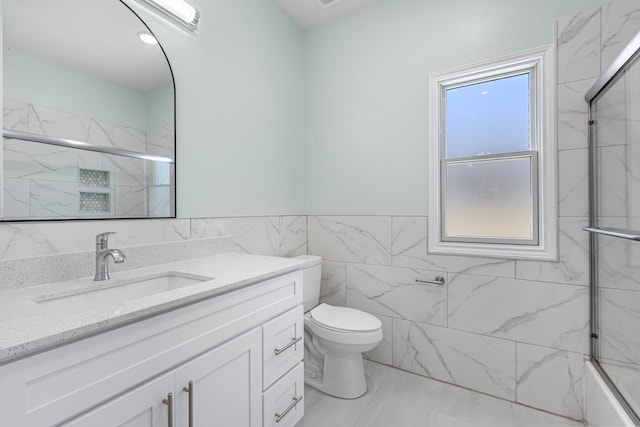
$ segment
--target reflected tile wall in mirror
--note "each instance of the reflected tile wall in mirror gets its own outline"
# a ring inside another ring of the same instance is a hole
[[[3,185],[4,207],[3,218],[7,220],[115,217],[122,218],[174,216],[174,166],[167,164],[16,140],[5,139],[3,143],[3,156],[4,178]],[[94,144],[159,155],[174,157],[173,129],[161,128],[146,132],[84,117],[4,98],[4,124],[6,129],[27,131],[47,136],[72,138]],[[109,182],[102,186],[86,185],[80,178],[81,170],[109,175]],[[81,202],[81,197],[101,197],[101,193],[108,194],[103,199],[109,204],[100,210],[82,208],[87,204]]]

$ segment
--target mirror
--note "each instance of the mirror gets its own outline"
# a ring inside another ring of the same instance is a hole
[[[3,0],[3,78],[2,215],[3,220],[24,220],[175,217],[175,109],[173,76],[166,57],[159,44],[143,44],[138,34],[151,32],[137,15],[122,2],[115,0]]]

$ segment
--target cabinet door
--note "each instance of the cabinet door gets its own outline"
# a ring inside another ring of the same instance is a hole
[[[165,427],[169,425],[168,419],[169,413],[168,407],[163,401],[174,390],[173,374],[169,373],[148,382],[84,414],[62,425],[66,427],[111,427],[115,426],[126,427]]]
[[[261,393],[262,368],[261,363],[261,329],[257,328],[227,343],[222,345],[187,363],[175,370],[175,381],[176,427],[189,426],[189,417],[193,416],[193,426],[222,427],[260,427],[262,410]],[[189,410],[189,382],[191,382],[192,411]]]

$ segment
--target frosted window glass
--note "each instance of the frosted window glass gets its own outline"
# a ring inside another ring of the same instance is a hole
[[[452,158],[526,151],[530,151],[530,122],[531,118],[530,85],[530,73],[519,75],[448,89],[445,96],[446,114],[445,158]]]
[[[445,213],[446,219],[445,237],[463,237],[480,238],[484,237],[526,239],[533,239],[533,222],[531,170],[531,157],[524,158],[511,158],[445,164],[446,182]]]

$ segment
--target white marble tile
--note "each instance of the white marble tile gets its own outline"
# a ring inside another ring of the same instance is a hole
[[[515,261],[491,258],[453,256],[449,255],[435,255],[427,253],[427,217],[392,217],[392,224],[393,237],[392,244],[392,266],[452,272],[495,276],[502,277],[515,277]]]
[[[606,71],[608,68],[628,43],[640,30],[640,6],[637,0],[617,0],[603,5],[602,10],[602,72]]]
[[[394,319],[393,344],[393,365],[398,368],[510,400],[515,400],[515,342],[399,319]]]
[[[577,420],[581,420],[583,415],[584,363],[584,356],[581,354],[526,344],[517,343],[517,402]]]
[[[588,144],[588,104],[584,97],[589,88],[596,82],[595,78],[566,83],[558,85],[557,102],[557,117],[558,149],[565,150],[583,148],[587,148]]]
[[[28,131],[28,105],[24,102],[4,97],[3,100],[3,126],[5,129],[9,129],[17,131]]]
[[[363,263],[368,264],[391,265],[391,218],[387,216],[308,216],[308,237],[309,253],[319,255],[328,260]]]
[[[29,105],[29,132],[41,135],[70,139],[105,146],[113,146],[113,125],[109,123],[92,119],[85,117],[34,105]]]
[[[362,415],[354,426],[359,427],[385,427],[402,425],[404,427],[418,427],[434,425],[436,418],[440,396],[445,385],[438,382],[397,370],[390,370],[384,379]]]
[[[583,423],[547,413],[524,406],[517,404],[513,404],[512,408],[514,423],[514,427],[584,427]]]
[[[600,289],[598,298],[599,306],[599,314],[598,319],[600,356],[607,359],[640,365],[640,319],[640,292],[614,289]]]
[[[627,191],[628,185],[627,180],[632,176],[628,174],[627,167],[627,153],[625,145],[620,146],[615,146],[603,147],[597,150],[597,175],[598,173],[597,186],[598,202],[597,211],[599,216],[612,217],[627,217]]]
[[[381,342],[372,350],[363,354],[364,357],[370,360],[387,365],[392,365],[393,361],[392,359],[393,343],[393,318],[381,315],[373,314],[376,317],[381,321],[382,325],[383,338]]]
[[[307,223],[306,216],[282,216],[280,218],[279,233],[280,239],[278,256],[293,257],[299,255],[303,255],[307,254]]]
[[[26,179],[18,179],[5,177],[2,181],[3,185],[3,190],[2,211],[4,219],[18,219],[30,217],[30,207],[31,203],[30,188],[30,180]]]
[[[598,284],[599,288],[603,288],[622,289],[640,291],[640,259],[637,254],[640,254],[640,243],[625,239],[614,238],[605,236],[598,236],[597,240],[598,248],[597,254],[598,258]],[[639,229],[631,218],[601,218],[597,219],[599,227],[609,227],[627,229]]]
[[[323,260],[322,265],[321,281],[320,298],[320,302],[338,306],[346,306],[346,263],[331,261],[327,261]]]
[[[589,213],[589,184],[588,176],[589,156],[588,149],[565,150],[558,153],[558,183],[559,217],[587,217]]]
[[[121,149],[143,153],[145,153],[147,148],[146,135],[143,131],[127,127],[115,126],[114,129],[114,146]]]
[[[175,157],[175,138],[174,140],[175,133],[173,128],[157,128],[159,129],[154,129],[147,132],[147,153],[164,156]]]
[[[600,52],[601,14],[600,7],[580,12],[571,16],[559,19],[557,23],[557,55],[558,83],[563,83],[599,77],[600,73]]]
[[[556,283],[589,286],[589,234],[582,229],[588,226],[588,218],[559,218],[559,262],[528,261],[516,260],[516,278],[520,279]]]
[[[625,83],[619,83],[609,86],[607,90],[600,95],[596,103],[595,119],[597,119],[596,134],[599,147],[622,145],[626,143],[627,135],[627,113],[626,108],[627,88]]]
[[[43,218],[78,217],[80,213],[79,204],[80,197],[79,190],[77,183],[42,180],[31,180],[30,189],[30,216],[35,219],[39,218]]]
[[[148,201],[149,211],[148,213],[150,217],[167,217],[171,216],[172,209],[171,208],[173,187],[167,186],[158,186],[156,187],[152,187],[148,189]]]
[[[432,280],[437,276],[446,273],[432,271],[360,264],[347,264],[347,281],[346,298],[347,306],[378,314],[399,318],[438,325],[445,325],[447,313],[447,291],[446,286],[421,283],[416,282],[416,278]]]
[[[47,180],[53,180],[63,182],[78,182],[78,158],[76,150],[49,145],[15,140],[3,140],[3,177],[15,178]]]
[[[148,212],[147,205],[147,190],[141,186],[132,187],[126,186],[116,186],[115,191],[113,194],[115,207],[116,216],[121,218],[146,217]]]
[[[22,258],[70,252],[95,251],[95,234],[107,231],[116,231],[117,235],[111,236],[110,245],[116,248],[123,246],[141,245],[155,243],[180,241],[190,239],[189,219],[155,219],[148,220],[82,221],[74,221],[42,223],[10,223],[0,224],[0,259]]]
[[[589,332],[589,289],[583,286],[561,285],[511,279],[464,275],[450,276],[448,302],[448,326],[452,328],[539,345],[588,354]]]
[[[513,427],[513,423],[511,403],[507,401],[484,395],[458,387],[449,385],[445,385],[441,398],[441,402],[438,409],[438,416],[434,427]]]
[[[78,164],[78,168],[85,169],[100,171],[104,171],[111,172],[110,167],[109,169],[110,164],[106,160],[108,156],[104,154],[96,152],[77,150]],[[109,175],[109,183],[112,187],[114,184],[114,180],[112,175]]]
[[[140,159],[113,155],[104,156],[104,170],[110,171],[112,183],[116,186],[125,186],[140,187],[145,185],[146,180],[145,161]]]
[[[238,252],[263,255],[278,256],[280,249],[280,221],[279,217],[239,217],[231,218],[191,219],[192,238],[199,238],[223,236],[228,235],[232,236],[233,244],[233,249]]]
[[[384,378],[394,369],[375,363],[364,360],[368,389],[367,393],[363,396],[357,399],[341,399],[330,396],[317,391],[310,387],[305,386],[305,392],[304,403],[305,413],[303,421],[304,427],[349,426],[354,426],[377,391],[383,383]]]

